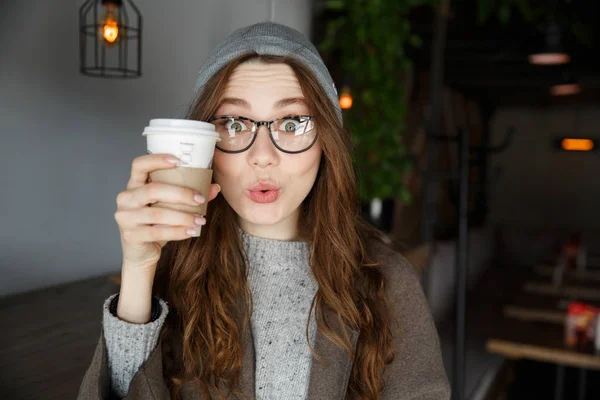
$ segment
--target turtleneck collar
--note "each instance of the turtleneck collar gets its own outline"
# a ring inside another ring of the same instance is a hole
[[[238,230],[241,236],[243,244],[247,253],[250,263],[263,262],[268,260],[282,262],[294,262],[303,259],[307,261],[310,253],[310,244],[306,241],[289,241],[274,239],[264,238],[252,235],[246,232],[238,226]]]

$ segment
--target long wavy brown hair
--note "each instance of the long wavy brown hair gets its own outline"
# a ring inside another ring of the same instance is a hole
[[[216,112],[220,97],[233,70],[244,61],[257,57],[264,62],[289,64],[296,74],[314,120],[322,150],[319,169],[314,185],[302,204],[299,232],[311,245],[310,264],[318,285],[307,319],[306,338],[310,350],[320,363],[324,362],[311,346],[308,337],[309,321],[314,308],[318,329],[332,342],[346,351],[353,361],[353,368],[348,388],[357,399],[378,399],[384,386],[383,375],[384,367],[394,359],[394,353],[389,309],[384,294],[385,282],[376,259],[368,254],[368,243],[373,240],[383,243],[382,234],[361,218],[358,191],[351,155],[352,145],[349,132],[343,128],[329,99],[311,72],[300,63],[292,59],[278,56],[261,56],[251,53],[234,60],[214,76],[190,105],[185,118],[205,121]],[[160,340],[170,353],[175,349],[165,340],[175,334],[181,335],[181,359],[164,366],[164,375],[170,386],[172,398],[178,399],[183,385],[190,382],[200,386],[207,399],[212,391],[222,399],[227,395],[218,388],[224,385],[231,393],[243,395],[239,385],[245,336],[250,325],[252,299],[248,284],[243,243],[238,231],[236,214],[221,195],[208,205],[207,221],[199,238],[170,242],[163,248],[155,276],[154,293],[169,302],[169,312]],[[349,343],[331,329],[323,317],[324,307],[330,307],[347,325],[360,331],[355,353]]]

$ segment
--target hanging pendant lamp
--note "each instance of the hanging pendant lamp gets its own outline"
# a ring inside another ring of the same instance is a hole
[[[562,73],[562,79],[550,87],[550,93],[554,96],[560,96],[573,95],[579,93],[581,90],[580,84],[573,74],[567,70]]]
[[[561,43],[561,37],[560,28],[557,23],[553,22],[548,25],[546,32],[546,36],[545,47],[542,51],[535,53],[529,55],[528,59],[531,64],[542,65],[556,65],[570,63],[570,57],[563,49]]]
[[[136,78],[141,76],[141,38],[142,18],[138,9],[131,0],[86,0],[79,11],[80,53],[80,71],[83,75],[108,78]]]

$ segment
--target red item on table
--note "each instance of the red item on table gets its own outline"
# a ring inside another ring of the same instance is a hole
[[[571,302],[568,307],[565,326],[565,342],[567,347],[576,349],[582,351],[593,351],[596,331],[596,322],[600,310],[596,307],[580,302]]]

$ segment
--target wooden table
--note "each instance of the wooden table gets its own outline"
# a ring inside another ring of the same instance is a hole
[[[588,269],[582,270],[572,269],[568,269],[564,271],[565,276],[564,277],[569,283],[586,282],[595,282],[600,285],[600,270],[596,269]],[[535,265],[534,270],[535,274],[541,277],[552,278],[555,267],[554,265],[546,264]]]
[[[579,284],[578,285],[566,284],[556,286],[551,283],[530,281],[523,286],[523,291],[543,295],[554,296],[577,299],[583,301],[593,301],[597,302],[600,301],[600,288],[592,286]]]
[[[580,383],[579,398],[583,399],[585,392],[585,379],[586,369],[600,370],[600,355],[578,351],[565,346],[564,337],[564,322],[569,301],[575,299],[600,306],[600,282],[593,280],[583,280],[579,277],[565,276],[565,285],[555,288],[550,281],[551,274],[538,274],[545,269],[535,268],[530,276],[525,279],[521,290],[510,299],[503,307],[504,317],[494,333],[489,336],[485,347],[489,352],[501,355],[509,359],[525,359],[557,364],[557,377],[555,391],[556,400],[562,398],[565,365],[580,368]]]
[[[59,285],[36,291],[0,298],[0,319],[4,324],[0,332],[0,399],[44,400],[75,399],[84,374],[91,362],[101,329],[103,301],[111,294],[118,292],[118,286],[105,275],[76,282]]]
[[[486,343],[486,350],[512,360],[525,359],[556,364],[557,377],[555,384],[555,400],[563,399],[565,367],[569,366],[579,368],[579,385],[578,396],[579,400],[584,400],[586,388],[586,375],[587,369],[600,370],[600,355],[578,351],[565,346],[564,339],[564,325],[556,321],[539,321],[534,318],[526,319],[517,319],[509,317],[504,318],[497,330],[488,339]]]
[[[501,328],[486,342],[486,349],[493,353],[499,354],[511,359],[527,359],[576,367],[600,370],[600,356],[595,354],[580,352],[574,349],[567,348],[564,343],[564,326],[553,322],[528,321],[511,318],[505,318]]]
[[[566,317],[567,308],[569,304],[573,299],[559,296],[547,296],[524,292],[517,295],[508,303],[503,306],[503,316],[526,321],[531,321],[548,322],[563,325]],[[585,303],[595,306],[600,307],[600,301],[592,301],[586,300]]]

